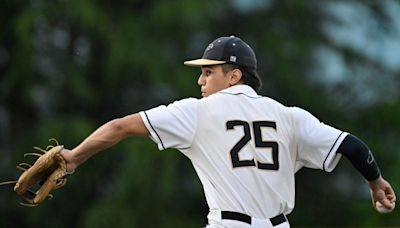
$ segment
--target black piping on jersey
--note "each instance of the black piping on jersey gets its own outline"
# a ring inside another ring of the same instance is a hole
[[[222,92],[217,92],[222,94],[237,95],[244,95],[250,98],[256,99],[263,98],[265,98],[263,96],[259,96],[255,97],[247,95],[248,94],[243,93],[239,92],[241,93],[236,93]]]
[[[325,164],[332,151],[336,144],[339,139],[343,133],[342,131],[335,141],[330,150],[323,163],[323,171],[326,171],[325,166]]]
[[[150,121],[146,112],[144,112],[145,115],[147,120],[153,131],[154,131],[158,138],[161,144],[163,149],[167,149],[164,147],[164,145],[161,138],[151,123],[151,121]]]

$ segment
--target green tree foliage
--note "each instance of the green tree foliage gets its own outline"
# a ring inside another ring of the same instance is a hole
[[[393,68],[349,45],[334,39],[325,28],[344,25],[339,15],[331,13],[328,9],[337,5],[359,8],[371,13],[369,18],[388,35],[396,23],[389,17],[387,6],[379,1],[256,1],[225,0],[215,1],[177,0],[81,1],[5,0],[0,3],[0,180],[16,178],[19,173],[12,167],[23,160],[23,153],[29,152],[32,145],[45,147],[49,138],[55,137],[68,148],[72,148],[99,126],[111,119],[190,96],[200,97],[197,81],[199,70],[182,66],[183,61],[201,56],[205,46],[215,38],[232,34],[243,38],[254,48],[258,57],[259,71],[264,80],[262,94],[270,96],[286,104],[303,107],[317,116],[324,122],[355,134],[367,142],[375,153],[385,177],[391,181],[396,189],[400,189],[398,177],[400,164],[399,149],[399,66]],[[155,144],[145,137],[125,140],[113,148],[91,159],[77,170],[65,187],[56,191],[54,199],[34,209],[21,207],[11,187],[0,187],[0,227],[82,227],[200,227],[206,224],[207,207],[200,183],[189,161],[181,154],[174,150],[159,152]],[[321,171],[303,170],[297,174],[296,208],[289,218],[293,226],[392,226],[400,224],[398,213],[378,215],[371,206],[367,185],[344,158],[332,175]],[[317,50],[324,50],[341,58],[346,73],[343,80],[332,83],[324,76],[321,63],[330,64],[326,56]],[[396,6],[400,5],[395,1],[387,1]],[[374,99],[368,98],[372,90]]]

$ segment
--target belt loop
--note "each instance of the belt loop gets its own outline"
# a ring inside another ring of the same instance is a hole
[[[221,210],[217,209],[210,209],[208,214],[207,217],[209,221],[219,221],[219,223],[222,219],[221,212],[222,214]]]

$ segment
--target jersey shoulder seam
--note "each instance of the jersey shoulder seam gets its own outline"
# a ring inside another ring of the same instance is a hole
[[[144,111],[143,113],[145,114],[147,121],[154,132],[159,140],[163,149],[165,150],[166,149],[163,142],[161,138],[155,129],[150,120],[146,112]]]
[[[324,160],[323,165],[323,171],[326,171],[325,166],[325,164],[333,149],[341,136],[344,132],[342,131],[336,139],[328,153]]]

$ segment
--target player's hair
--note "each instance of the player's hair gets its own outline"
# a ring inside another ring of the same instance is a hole
[[[225,74],[235,69],[239,69],[242,73],[242,77],[241,80],[243,83],[244,84],[248,85],[258,92],[262,86],[262,81],[257,72],[255,69],[247,68],[249,67],[244,67],[232,64],[222,64],[222,69],[224,73]]]

